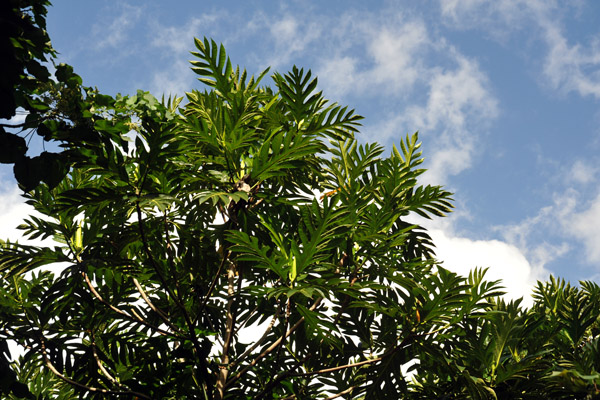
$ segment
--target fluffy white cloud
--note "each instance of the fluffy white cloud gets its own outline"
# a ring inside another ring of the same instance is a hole
[[[41,245],[43,243],[40,239],[31,240],[23,238],[23,232],[16,227],[23,223],[24,219],[32,215],[41,215],[35,211],[33,207],[25,203],[25,200],[21,196],[22,191],[18,188],[16,184],[3,182],[4,191],[0,193],[0,239],[15,242],[24,243],[34,245]]]
[[[532,305],[532,290],[537,280],[546,278],[547,274],[543,267],[536,267],[526,258],[522,251],[515,246],[499,240],[474,240],[454,235],[439,229],[430,229],[429,232],[436,246],[436,256],[442,261],[445,268],[465,276],[476,267],[487,268],[486,279],[490,281],[495,280],[501,280],[508,299],[524,298],[524,305]]]

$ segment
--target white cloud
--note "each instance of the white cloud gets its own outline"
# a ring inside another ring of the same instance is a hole
[[[563,31],[562,20],[567,10],[574,9],[576,12],[581,5],[575,2],[563,3],[547,0],[498,0],[493,2],[478,0],[460,1],[440,1],[441,15],[457,29],[466,29],[479,28],[501,41],[505,41],[508,36],[518,31],[529,29],[538,41],[542,41],[546,47],[546,53],[542,67],[543,74],[551,88],[564,92],[574,91],[583,96],[591,95],[600,99],[600,40],[597,33],[588,43],[570,43]]]
[[[116,18],[111,18],[110,21],[104,20],[97,22],[92,28],[93,34],[99,39],[93,44],[96,48],[101,49],[107,47],[121,47],[127,39],[130,31],[143,14],[143,7],[134,6],[124,3],[120,3],[117,8],[121,12]]]
[[[532,290],[537,280],[544,279],[547,275],[543,268],[537,267],[528,260],[520,249],[513,245],[499,240],[474,240],[454,235],[439,229],[430,229],[429,232],[436,246],[436,254],[438,259],[442,261],[445,268],[465,276],[476,267],[487,268],[486,281],[501,280],[506,292],[506,297],[510,299],[524,297],[524,304],[530,306],[532,302]]]
[[[459,220],[472,219],[468,211],[459,209],[445,218],[429,220],[419,217],[411,216],[411,222],[425,227],[432,238],[435,248],[436,258],[442,262],[442,266],[465,277],[475,268],[487,268],[485,279],[489,281],[500,280],[506,294],[504,297],[509,300],[522,297],[526,306],[533,305],[532,290],[538,280],[543,280],[547,278],[548,272],[544,267],[546,260],[542,257],[536,257],[508,240],[483,238],[477,239],[471,238],[468,233],[462,232],[455,229],[460,226]]]
[[[319,41],[322,37],[323,25],[319,19],[311,18],[300,19],[291,15],[286,15],[275,21],[270,17],[260,14],[265,19],[264,26],[269,26],[269,33],[275,44],[275,48],[270,50],[269,55],[266,59],[267,65],[275,69],[289,62],[292,57],[302,52],[315,41]]]
[[[535,267],[541,268],[548,263],[563,256],[575,247],[571,242],[575,241],[582,245],[584,250],[576,255],[582,261],[591,265],[597,265],[600,261],[600,248],[598,240],[600,236],[600,192],[590,201],[582,200],[582,193],[572,187],[554,195],[553,203],[540,209],[535,216],[527,218],[516,224],[500,226],[493,228],[509,243],[519,248]],[[545,233],[541,236],[552,236],[558,239],[554,244],[546,241],[536,242],[541,232]]]
[[[476,60],[465,57],[442,37],[432,36],[429,28],[422,19],[387,10],[387,15],[363,15],[347,14],[339,18],[338,23],[329,22],[334,28],[330,41],[336,42],[331,52],[319,63],[318,73],[321,86],[328,95],[336,98],[349,95],[379,99],[384,96],[390,100],[385,106],[387,114],[383,122],[364,126],[364,131],[370,140],[384,142],[409,132],[420,131],[423,139],[430,138],[428,173],[425,178],[426,183],[446,184],[449,176],[458,174],[471,166],[477,143],[489,124],[499,113],[497,101],[489,89],[487,76],[480,68]]]
[[[179,26],[162,26],[157,20],[151,24],[153,28],[152,45],[156,47],[168,49],[168,51],[174,54],[179,55],[187,54],[193,46],[193,37],[203,38],[203,32],[209,31],[213,30],[223,16],[219,14],[213,13],[211,14],[202,14],[201,16],[191,18],[186,24]]]
[[[497,101],[487,88],[487,78],[474,60],[470,60],[450,48],[447,52],[452,55],[456,67],[453,69],[436,67],[424,72],[428,77],[428,94],[425,104],[418,104],[407,107],[405,111],[392,118],[377,130],[384,132],[387,137],[397,133],[396,128],[400,126],[409,131],[418,129],[423,136],[433,137],[428,157],[431,161],[427,166],[428,170],[423,178],[423,182],[429,184],[447,184],[448,177],[459,173],[470,167],[481,133],[499,113]]]
[[[181,97],[193,87],[194,75],[190,69],[190,65],[187,61],[183,61],[180,59],[176,59],[178,60],[169,65],[169,69],[158,71],[153,74],[152,81],[150,88],[150,93],[152,93],[159,98],[163,93],[167,99],[170,95]]]
[[[453,24],[456,29],[461,29],[484,28],[497,39],[505,39],[507,35],[512,34],[515,30],[520,29],[530,16],[531,11],[536,11],[554,8],[556,3],[552,0],[496,0],[491,2],[486,0],[440,0],[441,13],[446,22]]]
[[[561,219],[564,229],[584,243],[585,250],[585,256],[588,263],[597,265],[600,261],[600,193],[596,198],[591,201],[583,211],[576,211],[564,213]]]
[[[189,22],[184,25],[176,27],[172,26],[163,26],[157,21],[152,22],[153,32],[152,46],[163,49],[162,57],[172,60],[168,65],[168,69],[158,70],[153,73],[152,80],[150,87],[150,92],[158,96],[161,94],[182,96],[193,87],[195,76],[188,61],[190,48],[196,51],[194,47],[193,38],[203,39],[203,33],[212,30],[222,17],[222,15],[216,14],[203,14],[202,16],[192,18]]]
[[[422,61],[420,56],[430,44],[426,28],[422,21],[416,20],[414,21],[407,21],[403,24],[395,27],[387,27],[372,33],[368,45],[368,51],[374,64],[373,68],[363,76],[364,84],[370,85],[374,84],[384,87],[388,91],[400,91],[411,87],[420,79],[420,73],[423,68],[421,65]]]
[[[425,67],[423,58],[432,45],[424,22],[418,19],[405,19],[401,14],[391,18],[392,22],[382,23],[380,19],[367,16],[345,15],[338,21],[329,23],[337,27],[332,37],[327,40],[333,51],[321,60],[318,65],[318,74],[321,81],[321,85],[330,96],[342,96],[349,93],[353,94],[402,97],[407,95],[416,83],[426,79],[428,67]]]
[[[544,72],[553,88],[568,92],[573,90],[583,96],[591,95],[600,99],[600,40],[596,39],[587,45],[577,44],[570,46],[567,41],[558,28],[554,25],[555,21],[543,21],[545,30],[544,38],[549,48],[544,67]]]
[[[326,87],[325,91],[327,95],[333,98],[338,98],[343,96],[357,87],[357,80],[359,80],[359,73],[357,70],[357,58],[346,55],[339,55],[327,60],[320,68],[318,75],[322,86]]]
[[[576,160],[573,164],[568,174],[565,178],[569,183],[574,182],[580,184],[588,184],[594,182],[597,174],[600,169],[588,162],[583,160]]]
[[[6,184],[4,181],[3,186],[8,189],[0,193],[0,239],[5,240],[9,240],[12,242],[18,242],[23,244],[40,245],[44,242],[38,239],[34,240],[25,239],[21,230],[16,227],[23,223],[24,219],[32,215],[40,216],[33,207],[25,203],[24,199],[21,195],[22,191],[18,188],[16,184]]]

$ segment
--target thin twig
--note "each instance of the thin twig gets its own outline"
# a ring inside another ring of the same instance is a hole
[[[174,332],[181,334],[180,330],[170,322],[169,318],[159,309],[154,305],[145,292],[136,278],[133,278],[133,282],[143,299],[150,308],[160,316],[164,323],[168,325]]]
[[[238,380],[242,376],[251,368],[259,362],[263,358],[275,349],[283,339],[288,337],[290,335],[301,325],[304,320],[304,317],[301,317],[294,325],[277,340],[273,343],[264,351],[254,359],[254,360],[231,379],[227,383],[225,386],[228,387]],[[323,298],[318,298],[309,310],[312,311],[320,304]]]
[[[11,128],[20,128],[25,126],[25,122],[18,124],[12,124],[0,123],[1,128],[2,127]]]
[[[280,314],[275,314],[268,325],[260,339],[259,339],[248,349],[240,356],[233,362],[229,366],[229,368],[232,369],[236,367],[240,363],[253,351],[264,342],[268,336],[268,334],[274,325],[279,315]]]
[[[166,243],[167,259],[169,264],[169,268],[172,273],[172,277],[174,281],[178,296],[181,296],[182,292],[180,288],[179,281],[177,275],[177,270],[174,264],[173,250],[173,246],[171,241],[168,227],[168,223],[167,216],[165,210],[164,219],[163,217],[165,234]]]
[[[136,313],[134,311],[133,316],[124,311],[119,309],[111,304],[102,297],[97,291],[94,287],[90,280],[88,276],[85,272],[80,272],[84,278],[89,289],[96,299],[109,308],[115,312],[129,320],[142,324],[154,330],[163,335],[173,336],[178,338],[182,338],[179,334],[171,333],[151,324],[146,321]]]
[[[209,299],[216,285],[216,283],[228,258],[229,252],[228,250],[224,250],[223,253],[223,257],[219,266],[216,274],[215,274],[210,286],[200,306],[198,313],[200,316]]]
[[[345,369],[352,368],[364,365],[366,365],[378,362],[382,360],[390,354],[387,353],[380,356],[372,359],[366,360],[360,362],[348,364],[340,366],[323,369],[315,371],[291,374],[291,376],[305,376],[320,375]]]
[[[342,396],[343,395],[350,393],[355,389],[358,387],[356,386],[352,386],[347,389],[331,396],[324,399],[325,400],[330,400],[335,399]]]
[[[254,316],[254,313],[258,310],[258,306],[255,306],[253,310],[249,312],[247,317],[236,326],[235,335],[239,335],[238,334],[241,330],[241,329],[245,328],[248,321],[250,319]],[[239,288],[238,291],[240,290]]]
[[[99,388],[88,386],[79,382],[73,380],[67,377],[58,371],[51,362],[49,358],[47,353],[44,338],[40,337],[41,348],[42,352],[42,356],[46,365],[50,370],[53,373],[59,378],[64,381],[74,386],[81,388],[90,392],[103,393],[103,394],[121,396],[135,396],[140,398],[152,400],[150,399],[152,398],[142,393],[141,393],[130,390],[122,391],[117,391]]]
[[[95,359],[99,369],[103,375],[109,379],[112,383],[118,386],[123,387],[123,385],[118,382],[110,373],[104,366],[99,357],[97,351],[97,347],[95,341],[95,337],[93,333],[91,333],[92,341],[91,346],[92,344],[92,348],[94,359]]]

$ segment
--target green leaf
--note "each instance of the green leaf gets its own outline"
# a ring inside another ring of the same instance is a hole
[[[16,135],[16,134],[6,132],[1,126],[0,129],[0,143],[2,144],[0,147],[0,163],[15,163],[20,160],[24,158],[27,151],[27,147],[25,139]]]

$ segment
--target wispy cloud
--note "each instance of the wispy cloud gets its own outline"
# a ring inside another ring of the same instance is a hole
[[[192,71],[188,60],[192,58],[188,52],[195,51],[193,39],[198,38],[202,40],[204,36],[219,36],[219,28],[227,17],[225,13],[214,12],[192,17],[185,24],[178,26],[166,26],[156,19],[150,22],[153,34],[150,45],[161,50],[161,60],[169,60],[165,68],[155,70],[152,75],[152,81],[150,85],[150,91],[155,94],[176,95],[181,96],[195,86],[194,81],[196,77]]]
[[[497,101],[489,89],[487,77],[480,69],[476,61],[466,58],[449,47],[447,54],[451,54],[454,66],[443,68],[435,66],[421,71],[426,80],[427,88],[427,97],[423,103],[415,102],[376,128],[387,137],[397,134],[397,127],[402,127],[407,130],[419,130],[430,144],[428,170],[422,182],[433,184],[447,184],[449,177],[456,175],[471,167],[474,153],[481,136],[490,124],[499,114],[499,107]]]
[[[566,10],[577,10],[581,5],[576,2],[559,3],[551,0],[501,0],[493,1],[473,0],[463,1],[452,0],[440,2],[441,12],[446,21],[459,30],[478,28],[503,42],[511,34],[527,29],[533,34],[533,40],[545,44],[545,55],[541,67],[546,84],[555,90],[563,92],[575,92],[583,96],[590,95],[600,99],[600,40],[598,36],[600,29],[587,43],[575,42],[571,44],[563,30],[562,20]]]
[[[573,163],[571,167],[568,171],[564,178],[569,184],[573,183],[585,185],[595,182],[597,179],[598,172],[600,171],[600,167],[587,160],[579,159]]]
[[[544,37],[549,49],[544,68],[544,72],[553,88],[567,92],[574,91],[583,96],[591,95],[600,99],[600,39],[596,38],[586,45],[578,44],[570,45],[558,27],[551,20],[542,20],[544,31]]]
[[[600,236],[600,192],[590,200],[586,200],[581,191],[572,186],[560,192],[554,194],[552,203],[540,209],[537,214],[514,224],[504,225],[495,227],[495,231],[500,233],[505,241],[518,247],[534,265],[543,266],[552,261],[564,256],[574,248],[574,244],[578,244],[584,250],[573,257],[578,257],[578,261],[591,265],[597,265],[600,261],[600,248],[597,241]],[[552,242],[540,240],[540,236],[550,236],[554,238]],[[594,180],[589,183],[598,182]]]
[[[588,202],[579,210],[574,210],[570,208],[568,213],[563,213],[561,220],[562,226],[565,231],[579,240],[584,243],[585,253],[585,258],[588,263],[592,265],[598,265],[600,262],[600,247],[598,241],[600,237],[600,192],[594,199]]]
[[[306,19],[301,20],[295,16],[287,14],[275,19],[274,21],[261,14],[262,17],[268,19],[262,23],[269,28],[269,33],[274,43],[274,47],[265,58],[267,66],[277,69],[283,65],[289,63],[293,57],[303,52],[310,46],[321,38],[322,34],[323,26],[318,20]]]
[[[343,96],[350,93],[356,95],[404,97],[411,91],[415,84],[426,79],[427,67],[424,63],[424,57],[432,46],[425,24],[421,19],[409,19],[399,14],[394,17],[389,17],[388,23],[381,23],[378,18],[348,14],[331,23],[337,27],[329,41],[335,43],[332,47],[333,53],[321,59],[318,64],[317,71],[322,80],[322,87],[331,95]]]
[[[118,15],[109,19],[104,19],[96,22],[92,27],[92,33],[96,39],[95,43],[90,44],[97,49],[102,49],[108,47],[116,48],[121,47],[127,42],[134,27],[139,20],[143,13],[143,6],[135,6],[121,2],[115,7]]]

